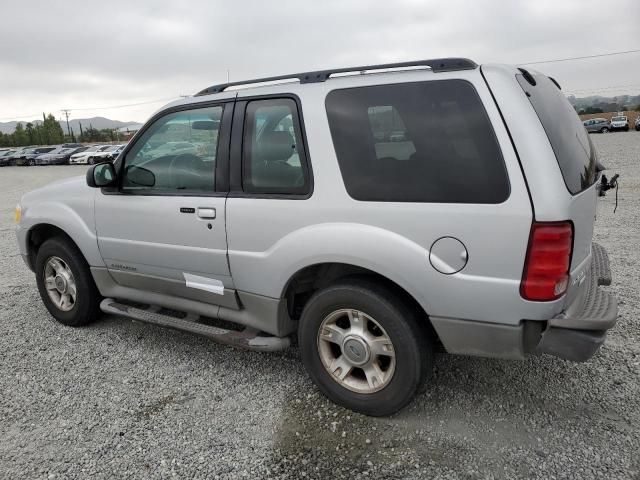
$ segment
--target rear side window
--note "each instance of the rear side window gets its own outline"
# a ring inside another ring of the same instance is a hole
[[[461,80],[441,80],[425,82],[361,87],[333,91],[327,96],[326,107],[333,142],[347,192],[355,199],[365,201],[463,203],[501,203],[509,197],[509,184],[504,162],[491,125],[477,92],[469,82]]]
[[[532,85],[521,75],[516,76],[519,83],[527,95],[543,126],[554,152],[567,188],[572,195],[577,194],[594,184],[597,178],[596,166],[597,162],[597,154],[585,129],[574,109],[556,85],[547,77],[541,74],[534,74],[536,85]]]
[[[289,98],[249,101],[246,112],[243,143],[243,159],[242,168],[243,190],[248,193],[293,195],[307,194],[310,190],[309,174],[302,146],[300,125],[295,102]]]

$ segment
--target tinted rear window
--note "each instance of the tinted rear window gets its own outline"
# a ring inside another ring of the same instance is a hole
[[[502,156],[490,122],[475,88],[468,82],[461,80],[442,80],[416,83],[406,83],[335,90],[326,97],[326,108],[334,146],[347,192],[355,199],[366,201],[464,203],[501,203],[509,196],[509,183]]]
[[[595,183],[597,176],[596,167],[597,159],[596,152],[584,127],[574,109],[556,85],[547,77],[537,73],[534,77],[536,81],[536,86],[531,85],[522,75],[517,75],[517,79],[524,91],[528,93],[528,97],[542,124],[552,147],[559,165],[565,183],[570,193],[576,194],[586,189]]]

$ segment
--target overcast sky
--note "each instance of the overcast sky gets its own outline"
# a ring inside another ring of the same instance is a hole
[[[495,62],[514,63],[589,55],[640,48],[640,0],[462,0],[428,1],[406,0],[364,1],[337,0],[217,1],[212,0],[166,1],[136,0],[99,2],[83,0],[34,0],[14,2],[2,0],[0,36],[0,121],[35,119],[44,111],[59,117],[61,108],[73,109],[71,118],[102,116],[125,121],[143,121],[167,101],[182,94],[192,94],[209,85],[225,81],[228,68],[232,80],[333,67],[462,55],[481,63]],[[578,95],[640,93],[640,53],[602,58],[540,65],[534,67],[556,78],[566,92]],[[152,101],[156,103],[123,108],[96,108]]]

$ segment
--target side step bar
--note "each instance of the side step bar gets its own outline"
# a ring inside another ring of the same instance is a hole
[[[238,331],[222,328],[197,322],[203,318],[188,314],[183,318],[178,317],[156,311],[158,307],[148,306],[131,306],[110,298],[102,300],[100,306],[101,310],[106,313],[123,316],[140,321],[206,336],[220,343],[237,347],[242,349],[269,352],[284,350],[290,346],[290,337],[259,336],[258,331],[248,328]]]

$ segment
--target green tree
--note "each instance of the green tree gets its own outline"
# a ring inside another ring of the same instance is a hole
[[[21,122],[18,122],[16,126],[15,130],[13,134],[15,142],[17,146],[24,146],[29,145],[29,139],[27,133],[24,128]]]
[[[29,144],[33,145],[39,143],[36,137],[36,132],[33,123],[29,122],[28,122],[25,127],[25,131],[28,138],[28,140]]]
[[[59,144],[64,142],[64,134],[62,128],[59,123],[52,114],[48,114],[45,118],[42,126],[44,135],[44,141],[49,145],[55,144]]]

